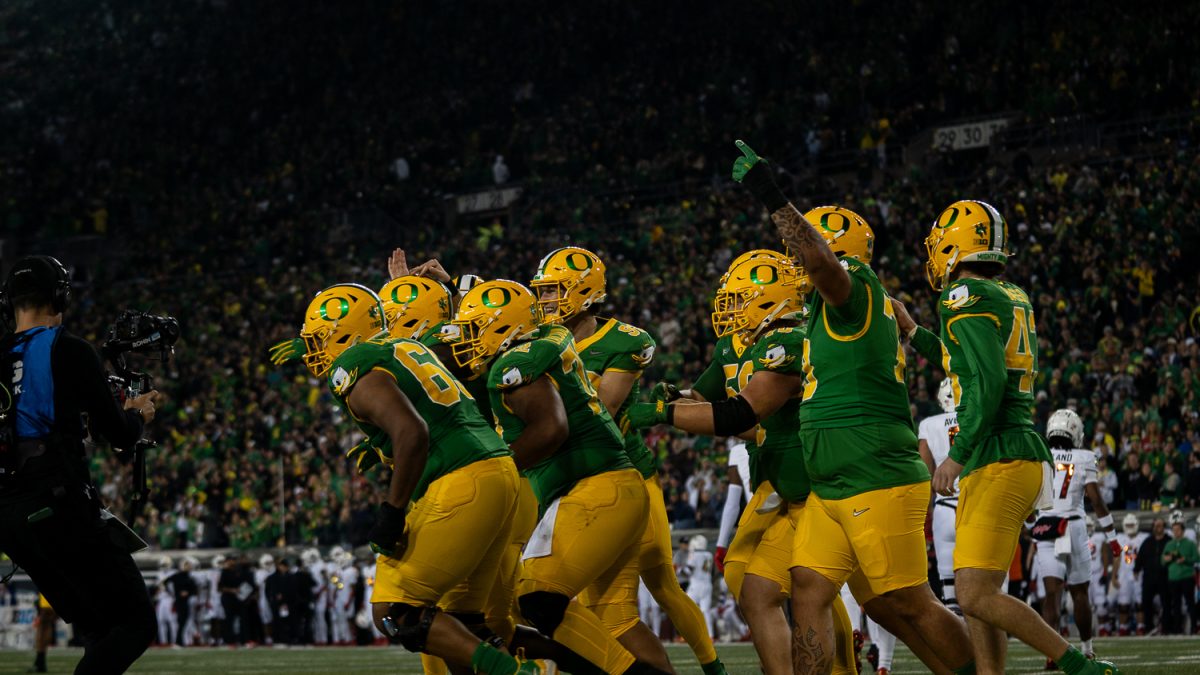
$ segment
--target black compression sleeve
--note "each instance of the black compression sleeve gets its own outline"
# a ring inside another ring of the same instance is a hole
[[[757,416],[752,407],[742,396],[738,395],[732,398],[712,403],[714,436],[734,436],[753,428],[758,422]]]

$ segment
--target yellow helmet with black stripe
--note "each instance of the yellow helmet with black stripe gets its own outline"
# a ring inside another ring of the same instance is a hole
[[[334,285],[319,292],[308,305],[300,335],[305,344],[304,363],[315,376],[320,377],[327,372],[336,358],[352,345],[375,336],[386,330],[386,321],[381,301],[374,291],[362,285],[347,283]]]
[[[451,319],[451,290],[440,282],[420,276],[406,275],[389,281],[379,292],[390,335],[394,338],[422,339],[427,331]]]
[[[1007,223],[1001,214],[992,205],[976,200],[961,200],[953,203],[939,215],[925,241],[928,257],[926,264],[926,276],[932,288],[939,291],[944,289],[952,274],[959,264],[967,262],[990,262],[1005,265],[1009,256]]]
[[[454,357],[459,365],[474,371],[491,361],[494,357],[517,340],[527,337],[536,330],[540,322],[540,314],[537,301],[531,290],[518,282],[507,280],[491,280],[477,285],[467,292],[460,302],[458,310],[451,324],[458,328],[458,338],[451,343]]]
[[[781,256],[748,258],[729,271],[715,297],[712,322],[717,338],[733,334],[744,344],[751,345],[769,325],[778,320],[796,318],[803,311],[804,301],[796,268],[791,261]]]
[[[561,323],[603,301],[606,297],[606,267],[597,255],[581,247],[570,246],[557,249],[543,258],[530,284],[538,299],[544,322]]]

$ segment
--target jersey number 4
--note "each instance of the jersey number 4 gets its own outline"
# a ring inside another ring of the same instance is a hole
[[[1031,393],[1036,375],[1036,331],[1033,314],[1025,306],[1013,306],[1013,318],[1012,329],[1005,348],[1005,361],[1008,370],[1020,372],[1019,391],[1023,393]]]

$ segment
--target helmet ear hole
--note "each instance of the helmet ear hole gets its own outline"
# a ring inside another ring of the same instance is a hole
[[[953,245],[948,245],[942,248],[941,253],[943,254],[947,254],[951,253],[953,249]]]

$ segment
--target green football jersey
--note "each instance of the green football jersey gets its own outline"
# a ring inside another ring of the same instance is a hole
[[[423,344],[431,349],[456,376],[475,400],[481,414],[488,421],[493,420],[490,397],[487,382],[487,370],[468,376],[464,376],[463,369],[455,364],[449,345],[457,335],[457,327],[443,322],[432,327],[418,340]],[[446,330],[453,328],[453,332]]]
[[[555,499],[566,493],[581,479],[609,471],[634,468],[624,450],[624,441],[619,430],[590,383],[582,362],[575,349],[572,333],[562,326],[543,326],[536,339],[524,342],[503,352],[492,364],[488,382],[497,427],[507,444],[515,441],[524,429],[524,422],[509,410],[504,400],[505,392],[533,382],[543,375],[550,377],[562,400],[570,429],[568,439],[549,457],[525,470],[540,504],[545,508]]]
[[[949,457],[964,465],[963,477],[982,466],[1006,459],[1051,461],[1051,455],[1042,437],[1034,431],[1033,416],[1034,400],[1033,391],[1038,369],[1038,348],[1034,312],[1026,293],[1019,287],[1006,281],[966,278],[950,284],[942,293],[940,307],[945,369],[950,375],[958,411],[959,430]]]
[[[707,401],[720,401],[737,396],[748,383],[754,371],[754,363],[751,347],[745,345],[734,336],[727,336],[718,339],[710,364],[696,381],[692,388]],[[765,438],[765,431],[761,425],[756,428],[756,439],[745,441],[749,460],[749,469],[752,485],[747,486],[752,493],[763,480],[768,480],[761,456],[761,444]]]
[[[800,423],[799,410],[801,401],[798,396],[786,403],[769,417],[761,421],[760,468],[764,479],[769,480],[779,494],[790,502],[806,499],[811,490],[811,484],[804,461],[802,445],[799,434]],[[750,350],[750,360],[756,374],[766,371],[803,378],[803,346],[806,332],[801,328],[786,327],[772,330],[762,335]]]
[[[831,445],[805,448],[806,465],[815,490],[824,497],[833,492],[821,488],[837,484],[837,494],[851,494],[929,480],[928,470],[919,456],[905,378],[905,360],[891,303],[875,273],[866,264],[845,257],[840,261],[849,274],[852,289],[848,300],[840,307],[829,306],[819,293],[813,293],[809,308],[808,334],[803,347],[805,381],[799,417],[807,433],[819,430],[877,425],[906,427],[909,431],[898,444],[898,436],[887,434],[888,442],[882,446],[835,448]]]
[[[601,321],[596,332],[588,338],[576,341],[576,349],[582,360],[591,384],[597,391],[603,374],[608,371],[614,371],[639,374],[652,362],[656,345],[650,333],[612,318]],[[633,464],[646,479],[656,475],[657,469],[654,455],[646,445],[641,430],[629,428],[624,434],[625,451]],[[630,404],[638,399],[640,384],[635,380],[628,396],[618,409],[615,419],[620,429],[628,428],[625,417]]]
[[[352,346],[336,359],[331,367],[328,385],[335,398],[351,414],[347,399],[358,380],[369,372],[380,370],[390,375],[398,387],[427,425],[429,436],[429,457],[412,496],[413,501],[423,495],[431,482],[452,471],[480,460],[508,455],[507,446],[481,415],[472,396],[427,347],[416,341],[405,339],[383,339],[364,342]],[[392,462],[391,442],[386,432],[374,425],[356,418],[356,422],[381,460],[390,466]]]

